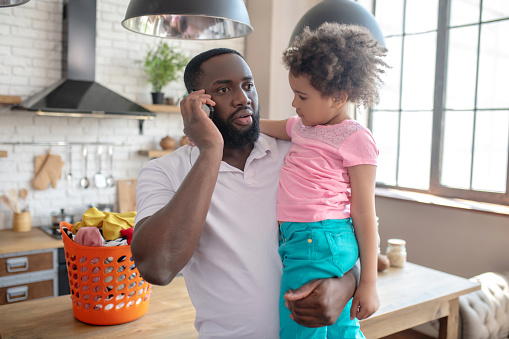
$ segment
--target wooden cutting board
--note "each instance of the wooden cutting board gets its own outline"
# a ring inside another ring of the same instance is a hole
[[[136,189],[137,179],[131,179],[127,180],[117,180],[118,193],[118,197],[119,213],[123,213],[132,211],[136,211]]]

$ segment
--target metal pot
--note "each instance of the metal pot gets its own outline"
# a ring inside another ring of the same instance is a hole
[[[52,213],[52,228],[60,230],[59,229],[60,222],[64,221],[69,223],[72,224],[73,224],[73,219],[74,219],[72,214],[66,214],[63,208],[62,210],[61,208],[60,213]]]

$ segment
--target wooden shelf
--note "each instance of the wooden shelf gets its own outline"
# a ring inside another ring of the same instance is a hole
[[[0,95],[0,104],[17,104],[21,103],[21,96],[14,96],[4,95]]]
[[[158,158],[165,155],[169,154],[175,151],[174,149],[170,150],[142,150],[138,151],[139,154],[145,156],[147,156],[152,159],[154,158]]]
[[[160,113],[180,113],[180,106],[174,105],[156,105],[153,104],[149,105],[141,105],[145,108],[151,111],[151,112]]]

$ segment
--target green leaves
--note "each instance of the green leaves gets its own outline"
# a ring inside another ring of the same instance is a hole
[[[145,71],[148,76],[148,81],[152,86],[152,92],[161,92],[162,88],[172,81],[177,80],[180,73],[185,67],[189,60],[182,53],[178,52],[172,48],[165,42],[161,41],[157,47],[153,50],[150,50],[145,57],[144,62]]]

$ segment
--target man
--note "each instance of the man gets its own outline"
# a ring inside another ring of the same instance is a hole
[[[258,97],[250,69],[239,53],[228,49],[214,49],[196,56],[186,67],[184,78],[189,94],[180,104],[185,133],[197,147],[184,146],[172,154],[149,162],[140,174],[138,181],[136,226],[131,247],[140,274],[151,284],[166,285],[182,270],[189,294],[196,309],[195,325],[201,338],[278,338],[278,302],[281,273],[281,261],[277,252],[279,231],[276,219],[276,198],[279,170],[289,149],[290,143],[259,134],[258,122],[259,114]],[[344,277],[313,281],[296,291],[290,291],[286,298],[294,319],[304,326],[315,327],[333,324],[346,303],[353,295],[356,283],[353,273],[347,273]],[[213,112],[210,119],[202,108],[203,103],[212,106]]]

